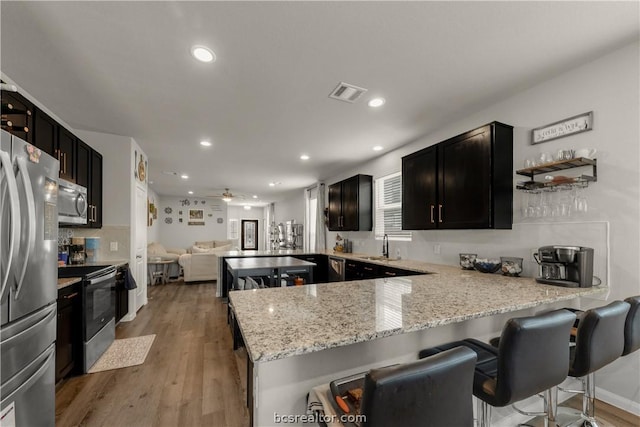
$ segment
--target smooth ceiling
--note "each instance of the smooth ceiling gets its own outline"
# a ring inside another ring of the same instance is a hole
[[[148,2],[1,2],[1,71],[74,128],[132,136],[148,154],[153,189],[162,195],[185,195],[189,189],[202,196],[218,193],[227,186],[235,193],[258,194],[263,201],[279,199],[285,192],[303,188],[381,154],[370,150],[375,145],[385,146],[385,152],[412,141],[461,116],[638,39],[639,35],[639,2]],[[327,96],[341,80],[370,89],[356,105],[333,100]],[[197,63],[190,55],[191,45],[206,44],[218,54],[214,64]],[[366,101],[377,94],[388,100],[380,110],[366,107]],[[160,173],[164,170],[189,174],[189,181]],[[209,138],[214,146],[204,150],[197,142]],[[298,159],[304,153],[312,157],[308,162]],[[266,185],[271,181],[281,182],[273,189]]]

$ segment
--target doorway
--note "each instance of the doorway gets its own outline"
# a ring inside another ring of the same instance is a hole
[[[244,220],[244,218],[241,222],[241,250],[258,250],[258,220]]]

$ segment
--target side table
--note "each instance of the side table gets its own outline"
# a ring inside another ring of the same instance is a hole
[[[168,273],[169,265],[174,262],[170,260],[163,260],[149,259],[147,263],[148,269],[148,274],[149,284],[153,286],[159,281],[160,284],[166,284],[168,279]]]

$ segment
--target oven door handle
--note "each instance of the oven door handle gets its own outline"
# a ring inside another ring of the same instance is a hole
[[[115,270],[109,273],[109,274],[97,277],[93,279],[91,279],[87,281],[87,286],[89,286],[97,284],[104,282],[113,278],[115,278],[116,274]]]

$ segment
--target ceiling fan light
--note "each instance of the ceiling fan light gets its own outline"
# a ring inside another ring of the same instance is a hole
[[[233,199],[231,197],[225,196],[221,198],[223,199],[222,200],[225,202],[229,202]]]

